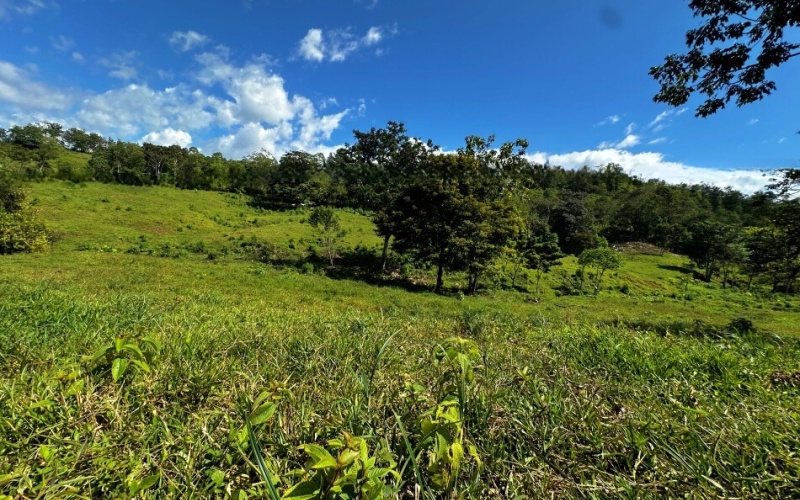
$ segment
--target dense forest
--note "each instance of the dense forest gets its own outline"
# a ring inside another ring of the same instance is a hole
[[[78,183],[91,180],[132,185],[168,185],[183,189],[227,191],[248,194],[254,205],[276,209],[302,206],[350,208],[370,214],[384,243],[380,266],[386,271],[390,252],[437,270],[436,291],[442,290],[444,272],[465,272],[470,293],[477,290],[487,267],[500,260],[544,274],[566,254],[580,255],[581,263],[597,269],[596,277],[616,266],[613,245],[629,242],[645,242],[692,258],[697,278],[743,288],[763,285],[774,292],[797,293],[800,270],[800,201],[796,198],[797,170],[778,171],[770,189],[750,195],[709,185],[674,185],[629,175],[618,165],[586,166],[577,170],[531,163],[526,156],[527,140],[495,144],[494,137],[469,136],[458,152],[444,153],[432,142],[410,136],[402,123],[389,122],[386,127],[354,132],[354,141],[328,156],[293,150],[278,158],[263,150],[239,160],[226,159],[219,153],[207,155],[197,149],[116,141],[76,128],[65,129],[55,122],[0,129],[0,163],[3,175],[3,253],[42,247],[42,229],[23,210],[18,182],[57,178]],[[328,234],[330,264],[335,264],[336,220],[332,212],[317,211],[315,227]],[[87,163],[59,160],[62,149],[92,155]],[[23,229],[28,237],[13,238],[14,227]]]

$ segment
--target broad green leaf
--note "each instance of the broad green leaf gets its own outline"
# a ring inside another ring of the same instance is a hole
[[[272,394],[272,392],[268,390],[265,390],[260,393],[253,402],[253,407],[257,407],[259,406],[269,398]]]
[[[287,491],[284,494],[281,498],[295,500],[309,500],[319,498],[321,493],[319,485],[311,481],[304,481],[295,485]]]
[[[309,444],[303,444],[299,448],[307,453],[312,458],[312,468],[317,469],[322,469],[327,467],[336,468],[337,463],[334,457],[326,450],[319,445]]]
[[[112,379],[116,382],[122,377],[128,366],[128,360],[123,358],[117,358],[113,361],[111,369]]]
[[[132,363],[141,370],[146,373],[150,373],[151,369],[150,367],[146,362],[134,359],[133,359],[129,361]]]
[[[260,406],[252,411],[248,417],[250,424],[254,426],[261,424],[269,420],[274,414],[276,410],[276,405],[270,402]]]
[[[145,359],[144,355],[137,345],[133,343],[126,343],[122,348],[122,350],[130,352],[135,355],[136,359],[143,360]]]
[[[42,459],[46,462],[50,462],[54,455],[54,451],[49,447],[43,444],[39,446],[39,454]]]
[[[339,468],[347,467],[355,461],[360,456],[360,452],[355,450],[350,449],[346,449],[341,452],[339,456],[338,461]]]
[[[110,352],[115,349],[113,345],[109,345],[102,348],[95,352],[95,354],[93,355],[89,364],[94,366],[98,362]]]
[[[153,487],[158,482],[160,478],[160,474],[155,474],[145,477],[139,484],[139,491]]]
[[[450,447],[450,461],[454,470],[458,470],[460,467],[462,459],[464,455],[464,451],[463,446],[458,442],[454,442]]]
[[[208,476],[217,487],[223,487],[224,483],[225,476],[223,472],[218,469],[214,468],[208,472]]]

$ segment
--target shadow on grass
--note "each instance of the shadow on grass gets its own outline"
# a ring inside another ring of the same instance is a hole
[[[661,269],[677,272],[684,274],[689,274],[693,272],[692,270],[685,267],[681,266],[662,264],[658,264],[657,267]]]

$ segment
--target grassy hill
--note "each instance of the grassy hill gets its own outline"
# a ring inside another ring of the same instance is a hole
[[[252,207],[239,195],[148,187],[48,182],[30,185],[27,194],[56,239],[50,252],[2,257],[0,287],[0,497],[264,497],[270,489],[253,449],[263,450],[265,467],[280,494],[299,484],[320,492],[353,471],[353,484],[385,484],[384,494],[412,498],[417,487],[438,497],[607,497],[688,496],[791,497],[800,489],[800,424],[796,411],[800,401],[800,306],[796,298],[747,292],[686,280],[685,257],[627,249],[624,268],[607,276],[600,294],[556,297],[554,290],[578,268],[573,258],[562,265],[565,276],[547,275],[542,296],[514,290],[487,291],[477,296],[431,294],[426,270],[414,270],[410,279],[368,279],[302,264],[320,249],[304,210],[268,211]],[[338,213],[347,232],[343,252],[360,245],[378,254],[381,243],[365,215],[343,211]],[[397,472],[359,476],[367,460],[344,464],[346,433],[362,437],[377,466]],[[327,470],[311,443],[325,447],[340,464]],[[268,249],[254,255],[254,244]]]

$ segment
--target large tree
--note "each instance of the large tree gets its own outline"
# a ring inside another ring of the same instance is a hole
[[[393,205],[402,191],[416,181],[424,172],[428,157],[438,149],[430,139],[426,142],[408,135],[404,123],[389,121],[386,128],[372,128],[369,132],[354,131],[356,142],[352,145],[347,145],[342,151],[337,174],[347,187],[351,200],[360,200],[361,208],[368,208],[374,210],[374,220],[378,234],[384,238],[382,257],[382,267],[385,271],[390,240],[395,232],[394,219],[391,214]]]
[[[476,157],[465,154],[437,155],[429,160],[427,174],[405,188],[396,199],[388,213],[389,223],[395,232],[393,247],[398,251],[412,255],[416,260],[432,263],[437,269],[435,291],[442,291],[444,271],[464,270],[468,272],[468,290],[473,293],[477,288],[479,278],[488,263],[499,255],[519,229],[519,220],[512,207],[494,195],[498,191],[494,187],[493,176]]]
[[[688,4],[695,16],[703,19],[701,26],[686,32],[687,53],[667,55],[663,64],[650,68],[650,74],[662,85],[654,100],[676,106],[684,105],[692,94],[699,93],[705,96],[705,101],[696,108],[696,116],[706,117],[722,109],[732,100],[739,106],[757,101],[770,94],[777,88],[775,82],[767,78],[767,72],[800,54],[800,42],[791,30],[800,26],[800,2],[796,0],[693,0]]]

